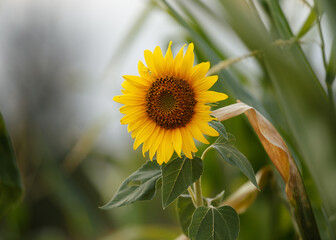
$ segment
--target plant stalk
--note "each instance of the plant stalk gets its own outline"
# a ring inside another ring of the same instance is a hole
[[[201,176],[194,184],[195,194],[196,199],[196,203],[195,207],[198,207],[204,205],[203,203],[203,199],[201,185]],[[204,158],[206,154],[212,147],[213,146],[209,146],[203,153],[201,157],[202,161],[204,161]],[[188,190],[189,192],[189,187]]]
[[[191,197],[191,199],[195,207],[197,207],[198,206],[195,194],[192,188],[189,186],[188,189],[187,189]]]
[[[201,178],[200,178],[194,183],[194,187],[196,196],[196,203],[197,207],[202,206],[203,204],[202,196],[201,183]]]
[[[335,107],[334,103],[334,99],[332,87],[332,83],[328,82],[326,82],[328,95],[331,108],[332,112],[334,112]]]
[[[318,31],[320,36],[321,46],[320,44],[321,48],[322,56],[323,60],[323,64],[326,72],[328,67],[327,60],[325,52],[325,43],[322,31],[321,22],[321,17],[318,17],[317,19],[317,23]]]
[[[209,146],[209,147],[204,150],[204,153],[203,151],[201,158],[203,162],[205,157],[205,156],[208,151],[212,149],[212,145]]]

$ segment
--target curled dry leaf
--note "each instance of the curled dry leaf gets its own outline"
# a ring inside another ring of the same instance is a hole
[[[223,201],[222,206],[227,205],[228,205],[234,208],[238,214],[241,214],[245,212],[248,208],[254,201],[260,191],[249,181],[244,184],[236,191]],[[270,166],[266,166],[261,169],[260,169],[256,175],[257,182],[261,190],[264,188],[271,178],[272,176],[272,171]]]
[[[300,234],[303,239],[320,239],[318,230],[310,203],[304,186],[302,178],[287,146],[281,136],[272,124],[254,108],[242,102],[238,101],[239,102],[213,111],[213,115],[220,121],[232,118],[243,113],[248,117],[248,119],[260,140],[265,150],[273,163],[281,175],[286,185],[286,192],[289,203],[291,207],[292,213],[298,227]]]
[[[292,158],[290,153],[285,143],[280,135],[271,123],[252,107],[242,102],[241,102],[218,109],[214,111],[213,115],[220,121],[226,120],[241,114],[245,113],[253,127],[264,147],[267,153],[284,180],[287,184],[289,177],[289,166],[291,162],[295,165]]]

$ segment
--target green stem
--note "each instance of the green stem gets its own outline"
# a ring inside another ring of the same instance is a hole
[[[241,61],[247,58],[255,56],[259,54],[260,52],[261,51],[256,50],[249,53],[239,57],[235,58],[227,59],[223,61],[222,61],[215,65],[209,70],[207,74],[208,76],[216,73],[231,66],[233,64]]]
[[[328,95],[330,103],[331,109],[334,113],[334,100],[332,88],[332,81],[331,84],[328,80],[328,67],[327,58],[325,52],[325,44],[322,30],[321,25],[321,17],[320,15],[317,19],[317,24],[320,37],[321,43],[321,49],[323,61],[323,63],[326,73],[326,82]]]
[[[190,195],[195,206],[196,207],[198,207],[204,205],[203,203],[203,199],[201,185],[201,177],[194,183],[194,187],[195,193],[193,191],[191,187],[188,187],[188,191]],[[204,162],[204,158],[206,154],[212,147],[213,146],[209,146],[203,153],[201,157],[201,158]]]
[[[191,197],[193,203],[196,208],[198,205],[196,200],[195,193],[194,193],[192,188],[189,186],[188,189],[188,191]]]
[[[211,67],[207,74],[209,76],[217,73],[224,69],[225,69],[236,63],[237,63],[243,60],[251,57],[255,57],[263,53],[259,50],[255,50],[251,52],[246,54],[239,57],[228,59],[222,61],[215,65]],[[303,42],[297,39],[293,39],[285,40],[279,39],[275,41],[271,44],[278,46],[287,45],[291,45],[295,43],[303,43]],[[324,40],[325,39],[321,40],[321,48],[323,44],[323,50],[324,48]],[[325,58],[325,53],[324,55],[324,60]]]
[[[196,201],[197,207],[202,206],[203,204],[202,196],[201,183],[201,178],[199,178],[194,184],[195,191],[196,197]]]
[[[317,25],[320,37],[321,43],[321,49],[323,61],[324,67],[327,72],[327,65],[328,67],[325,51],[325,44],[323,35],[321,25],[321,17],[318,17],[317,20]]]
[[[204,205],[203,203],[203,199],[201,185],[201,176],[194,184],[195,193],[196,201],[196,205],[194,206],[198,207]],[[213,147],[211,146],[210,146],[203,152],[201,158],[203,162],[205,157],[205,156],[208,151]],[[189,187],[188,190],[189,192]]]
[[[206,148],[202,154],[201,159],[204,161],[205,156],[208,151],[212,149],[212,145],[211,145],[207,148]]]
[[[333,112],[335,108],[334,103],[334,99],[332,87],[332,83],[328,82],[325,84],[327,85],[327,89],[330,103],[330,105]]]

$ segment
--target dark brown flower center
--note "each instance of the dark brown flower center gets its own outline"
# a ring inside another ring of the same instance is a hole
[[[151,119],[155,121],[158,125],[166,129],[173,129],[186,126],[186,125],[191,119],[194,113],[194,107],[197,102],[194,97],[194,93],[191,88],[189,84],[184,80],[176,77],[163,77],[165,78],[160,78],[153,82],[148,91],[146,95],[146,99],[147,113]]]

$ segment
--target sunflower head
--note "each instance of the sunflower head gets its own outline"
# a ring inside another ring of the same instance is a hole
[[[128,124],[128,130],[131,134],[132,138],[135,138],[134,149],[136,149],[143,143],[142,151],[144,156],[148,150],[151,161],[156,153],[156,159],[159,164],[166,163],[169,161],[174,151],[180,156],[182,151],[187,158],[192,158],[192,153],[197,152],[194,139],[207,144],[209,143],[203,135],[218,136],[217,131],[210,127],[208,122],[215,119],[209,115],[211,114],[209,103],[220,101],[226,99],[228,95],[212,91],[208,91],[218,79],[218,76],[206,76],[210,66],[210,62],[203,62],[193,67],[194,58],[193,47],[190,43],[184,56],[183,53],[184,45],[174,59],[171,49],[171,41],[164,57],[160,47],[156,47],[153,53],[147,49],[144,54],[147,67],[140,60],[138,66],[139,76],[124,76],[122,95],[114,97],[114,101],[124,104],[120,109],[120,112],[126,115],[121,119],[121,124]]]

